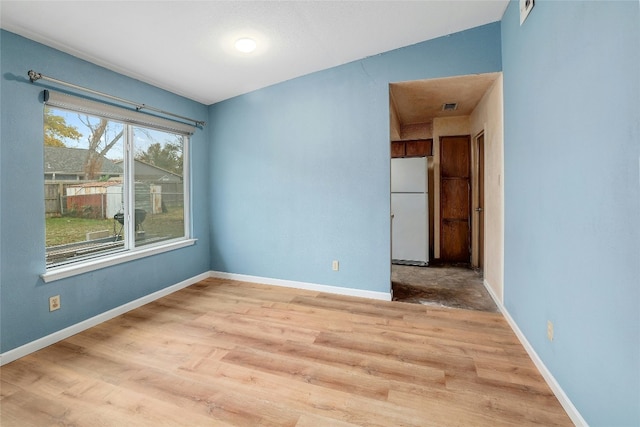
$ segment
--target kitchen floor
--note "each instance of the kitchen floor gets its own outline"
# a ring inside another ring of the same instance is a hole
[[[401,265],[392,264],[392,278],[393,300],[402,302],[443,307],[458,308],[491,312],[499,312],[498,308],[483,284],[482,273],[475,271],[467,266],[463,265],[437,264],[424,267]]]

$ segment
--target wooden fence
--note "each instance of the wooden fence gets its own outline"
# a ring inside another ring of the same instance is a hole
[[[45,213],[48,216],[57,216],[63,214],[66,209],[66,204],[63,198],[66,193],[66,187],[70,185],[78,184],[78,181],[45,181],[44,189]]]
[[[72,185],[77,185],[83,181],[73,181],[45,181],[44,190],[45,212],[45,216],[58,216],[68,214],[71,209],[81,215],[82,205],[77,199],[72,204],[72,208],[67,201],[66,188]],[[181,182],[160,182],[156,183],[146,183],[161,186],[162,188],[162,204],[167,207],[183,206],[184,201],[183,186]],[[93,213],[95,215],[99,212],[103,212],[106,205],[104,194],[101,200],[96,199],[101,195],[94,195],[90,204],[88,200],[83,205],[102,206],[102,208]],[[72,196],[75,198],[80,196]]]

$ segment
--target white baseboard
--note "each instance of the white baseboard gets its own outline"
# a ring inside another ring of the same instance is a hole
[[[6,364],[53,344],[108,320],[184,288],[210,277],[210,273],[206,272],[188,279],[115,308],[51,334],[8,351],[4,353],[0,354],[0,366]]]
[[[535,365],[574,424],[579,427],[588,427],[588,423],[584,419],[551,373],[543,362],[509,313],[504,305],[495,294],[488,282],[484,279],[483,284],[514,332],[521,343],[529,355]]]
[[[391,288],[388,293],[350,288],[346,288],[334,286],[287,280],[268,278],[263,277],[215,271],[210,272],[212,278],[218,278],[278,286],[316,291],[336,294],[382,300],[391,301]]]

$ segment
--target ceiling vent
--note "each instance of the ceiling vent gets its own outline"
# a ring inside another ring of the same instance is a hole
[[[457,110],[457,103],[444,103],[442,107],[442,110],[445,111],[453,111]]]

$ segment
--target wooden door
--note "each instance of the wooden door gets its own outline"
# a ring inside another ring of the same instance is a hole
[[[442,261],[453,262],[470,262],[470,211],[471,205],[470,168],[470,136],[464,136],[441,137],[440,158],[440,205],[441,213],[440,236],[440,257]]]

